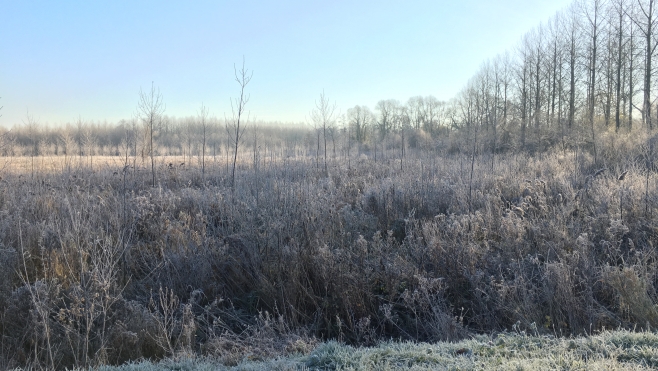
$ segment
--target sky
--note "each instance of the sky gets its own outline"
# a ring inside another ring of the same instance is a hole
[[[165,115],[180,117],[196,116],[203,103],[218,118],[231,117],[231,100],[239,96],[239,85],[235,82],[234,67],[244,65],[254,75],[246,88],[249,98],[247,109],[251,120],[290,122],[306,122],[322,91],[341,113],[356,105],[366,105],[372,109],[380,99],[396,99],[403,103],[411,97],[432,95],[441,100],[449,100],[457,95],[485,61],[515,47],[523,35],[569,5],[572,0],[543,0],[325,1],[301,0],[257,1],[253,0],[181,1],[21,1],[5,1],[0,12],[0,126],[9,127],[25,124],[29,115],[41,125],[60,125],[78,120],[110,123],[132,118],[136,111],[140,90],[147,91],[154,85],[160,92],[166,105]]]

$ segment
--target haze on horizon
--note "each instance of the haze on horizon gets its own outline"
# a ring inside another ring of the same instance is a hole
[[[79,119],[112,122],[130,118],[135,111],[140,89],[149,90],[152,81],[163,95],[167,115],[181,117],[195,115],[202,102],[209,108],[211,116],[223,117],[231,115],[230,98],[237,95],[238,87],[234,80],[233,66],[241,64],[243,56],[254,77],[248,87],[250,118],[265,121],[304,122],[322,91],[343,111],[358,104],[373,107],[380,99],[396,99],[402,102],[415,95],[432,95],[441,100],[448,100],[455,96],[484,61],[514,47],[525,33],[568,5],[572,0],[504,0],[495,2],[482,0],[446,1],[328,2],[284,1],[264,3],[249,0],[237,2],[225,1],[167,2],[151,1],[75,2],[21,1],[5,3],[0,15],[0,101],[0,127],[20,126],[28,111],[41,124],[62,124]]]

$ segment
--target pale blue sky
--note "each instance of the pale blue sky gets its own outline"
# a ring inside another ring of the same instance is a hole
[[[162,92],[168,115],[181,117],[195,115],[202,101],[209,107],[211,116],[230,116],[230,98],[237,95],[238,87],[233,78],[233,63],[240,64],[244,54],[247,68],[253,71],[253,79],[248,88],[251,98],[247,107],[253,118],[268,121],[304,121],[322,91],[344,112],[358,103],[373,107],[378,100],[394,98],[403,102],[415,95],[433,95],[445,101],[455,96],[485,60],[514,47],[523,34],[568,5],[572,0],[350,1],[161,1],[14,1],[4,1],[0,11],[0,98],[0,125],[11,127],[25,119],[27,110],[42,123],[59,124],[78,119],[114,122],[131,116],[135,109],[140,88],[149,89],[152,81]]]

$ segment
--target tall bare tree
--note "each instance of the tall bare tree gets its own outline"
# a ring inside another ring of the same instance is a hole
[[[154,133],[157,128],[162,125],[164,112],[166,108],[163,99],[162,95],[159,90],[154,87],[154,83],[152,81],[152,86],[149,92],[145,92],[140,89],[137,113],[143,124],[147,135],[148,142],[147,151],[151,161],[152,179],[152,186],[155,187],[156,183],[156,175],[154,155],[154,148],[153,143]]]
[[[652,62],[658,42],[654,43],[656,23],[658,20],[658,15],[656,14],[657,0],[638,0],[636,10],[631,17],[632,22],[637,25],[644,39],[644,45],[645,49],[644,58],[644,85],[642,115],[643,121],[646,127],[650,130],[653,126],[651,118],[651,83],[654,72],[652,68]]]
[[[243,57],[242,67],[239,71],[234,64],[234,71],[235,81],[239,84],[240,88],[239,98],[231,99],[232,116],[231,119],[226,121],[226,130],[230,140],[230,144],[233,148],[233,155],[231,175],[231,189],[235,190],[235,173],[239,146],[242,138],[245,132],[246,126],[243,120],[245,113],[245,107],[249,100],[249,95],[247,95],[245,90],[253,75],[253,71],[248,71],[245,67],[245,61]]]
[[[568,128],[571,129],[574,125],[576,117],[576,112],[577,86],[579,77],[580,49],[580,23],[581,23],[574,5],[569,8],[565,23],[567,46],[567,60],[569,79],[568,115]]]
[[[501,101],[502,107],[502,118],[500,123],[506,128],[508,124],[508,119],[511,95],[512,75],[512,62],[510,54],[506,52],[498,58],[498,68],[500,76]]]
[[[207,138],[208,116],[208,109],[202,102],[202,104],[198,112],[199,120],[201,126],[202,134],[202,181],[205,185],[205,162],[206,142]]]
[[[636,27],[635,23],[631,21],[628,26],[628,48],[626,54],[628,59],[627,78],[627,103],[628,111],[627,115],[628,123],[628,130],[631,131],[633,126],[633,113],[634,107],[633,98],[636,92],[636,82],[634,77],[636,56],[638,56],[637,45],[636,38],[635,40]]]
[[[544,48],[544,34],[543,27],[540,25],[536,30],[536,32],[531,33],[531,44],[532,42],[531,56],[532,66],[531,70],[533,89],[533,95],[532,99],[534,104],[534,110],[533,114],[535,135],[536,134],[538,143],[540,140],[540,123],[543,98],[542,94],[544,82],[544,72],[542,69],[544,62],[545,53]]]
[[[411,129],[411,121],[407,106],[400,106],[395,117],[395,123],[394,127],[400,136],[400,142],[401,146],[400,151],[400,170],[403,171],[403,162],[405,157],[406,151],[406,136],[407,132]]]
[[[562,129],[561,120],[562,72],[563,57],[562,40],[563,35],[561,33],[562,18],[560,13],[559,13],[549,21],[547,29],[547,50],[548,56],[546,59],[546,66],[548,73],[549,93],[546,108],[547,122],[549,126],[553,125],[557,123],[561,132]],[[557,119],[556,116],[556,107],[557,109]]]
[[[377,123],[377,128],[381,137],[385,137],[393,130],[393,126],[395,121],[395,116],[399,107],[399,102],[390,98],[389,100],[381,100],[377,103],[375,108],[379,113]]]
[[[94,134],[93,129],[91,124],[86,124],[84,130],[82,139],[82,143],[84,147],[85,153],[89,159],[89,164],[90,170],[93,170],[93,156],[96,145],[97,139]]]
[[[373,116],[369,108],[365,106],[361,106],[357,105],[347,111],[347,119],[353,133],[355,140],[359,143],[364,143],[367,138],[367,133],[370,129],[373,120]]]
[[[423,124],[425,121],[425,99],[421,96],[416,96],[410,98],[407,103],[407,108],[412,127],[417,130],[422,128]]]
[[[614,0],[611,6],[612,15],[611,20],[614,26],[614,49],[615,53],[614,70],[615,107],[615,131],[618,132],[621,126],[621,117],[622,87],[624,83],[622,77],[622,72],[625,62],[624,51],[627,50],[626,45],[628,41],[625,37],[626,35],[626,0]]]
[[[516,74],[518,93],[520,117],[521,123],[520,144],[521,148],[525,148],[526,144],[526,131],[528,122],[530,103],[531,49],[531,40],[527,34],[523,40],[522,45],[518,48],[519,58],[516,70]],[[467,126],[470,126],[472,122],[471,115],[471,109],[472,103],[471,94],[463,94],[462,97],[466,97],[469,99],[466,107],[468,107],[469,118],[466,122]]]
[[[604,19],[603,14],[603,0],[592,0],[588,2],[583,1],[581,4],[586,22],[583,28],[584,32],[588,40],[587,47],[587,70],[588,74],[587,81],[587,97],[588,101],[587,106],[587,119],[590,126],[590,130],[591,138],[594,150],[594,162],[597,163],[597,150],[594,123],[596,104],[596,98],[599,92],[597,81],[599,74],[598,62],[600,58],[599,44],[601,39],[601,33],[602,23]]]
[[[384,156],[387,136],[395,129],[396,117],[400,108],[399,101],[392,99],[387,100],[381,100],[377,103],[375,108],[379,113],[376,120],[376,132],[382,144],[382,153]]]
[[[424,130],[432,135],[436,135],[439,127],[440,116],[444,107],[445,103],[440,101],[434,96],[431,95],[424,98],[425,103],[424,107],[425,111],[423,116],[425,120],[423,127]]]
[[[315,102],[316,106],[311,113],[311,117],[315,127],[318,132],[318,140],[319,138],[319,131],[322,132],[324,144],[324,168],[325,174],[328,174],[327,159],[327,142],[328,130],[335,125],[336,117],[335,119],[336,103],[331,104],[323,91],[320,96],[320,100]]]
[[[74,137],[72,133],[72,129],[68,123],[66,127],[60,135],[60,141],[63,148],[64,156],[64,168],[68,171],[70,171],[70,163],[71,155],[73,154],[76,143]]]
[[[35,169],[34,164],[35,156],[39,156],[39,145],[37,136],[38,126],[38,121],[34,119],[33,115],[31,115],[28,110],[26,114],[26,120],[23,121],[23,123],[26,127],[30,143],[30,148],[29,150],[31,162],[31,176],[33,179]]]

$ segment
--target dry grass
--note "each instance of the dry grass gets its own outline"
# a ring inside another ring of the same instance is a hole
[[[150,188],[149,171],[123,171],[123,159],[93,157],[99,167],[73,166],[65,171],[47,171],[63,165],[54,159],[36,158],[44,164],[32,177],[25,174],[26,159],[8,159],[0,183],[0,367],[90,367],[141,359],[181,358],[192,355],[214,357],[231,366],[246,360],[307,355],[320,341],[334,339],[348,344],[373,346],[388,338],[415,341],[459,341],[477,333],[530,329],[537,335],[578,335],[611,328],[646,329],[658,322],[656,311],[658,178],[642,159],[640,137],[614,141],[614,148],[628,148],[625,157],[605,145],[601,149],[606,171],[585,152],[559,151],[534,155],[500,154],[493,171],[488,157],[477,157],[471,182],[469,156],[410,151],[401,171],[394,151],[376,161],[366,156],[331,162],[328,175],[315,167],[314,159],[301,157],[259,163],[257,170],[246,160],[240,165],[234,190],[224,166],[210,167],[203,180],[198,165],[168,168],[175,158],[159,158],[158,185]],[[315,353],[336,349],[348,349],[330,342]]]
[[[605,332],[596,335],[572,338],[556,338],[549,336],[528,335],[524,333],[505,333],[494,336],[481,336],[455,343],[436,343],[384,342],[375,347],[361,347],[357,348],[334,342],[321,343],[309,354],[262,360],[245,359],[233,366],[208,358],[192,358],[164,361],[157,363],[143,361],[116,367],[103,366],[98,369],[105,371],[144,371],[168,369],[197,371],[206,370],[246,371],[271,370],[356,370],[363,371],[378,370],[540,370],[577,369],[618,371],[623,370],[651,370],[658,366],[658,337],[653,333],[632,333],[625,331]]]
[[[24,156],[6,157],[0,158],[0,167],[3,171],[21,174],[31,174],[33,169],[35,173],[51,173],[51,174],[70,171],[90,170],[94,171],[107,170],[115,171],[123,168],[126,163],[126,158],[122,156],[67,156],[60,155],[56,156],[38,156],[34,157]],[[174,168],[182,170],[189,167],[196,168],[200,166],[201,160],[201,156],[157,156],[156,161],[159,169],[163,169]],[[128,159],[128,163],[131,167],[135,164],[138,169],[150,171],[150,161],[146,158],[142,159],[141,157],[135,158],[131,156]],[[210,156],[206,159],[208,167],[216,168],[224,165],[226,161],[226,156]]]

